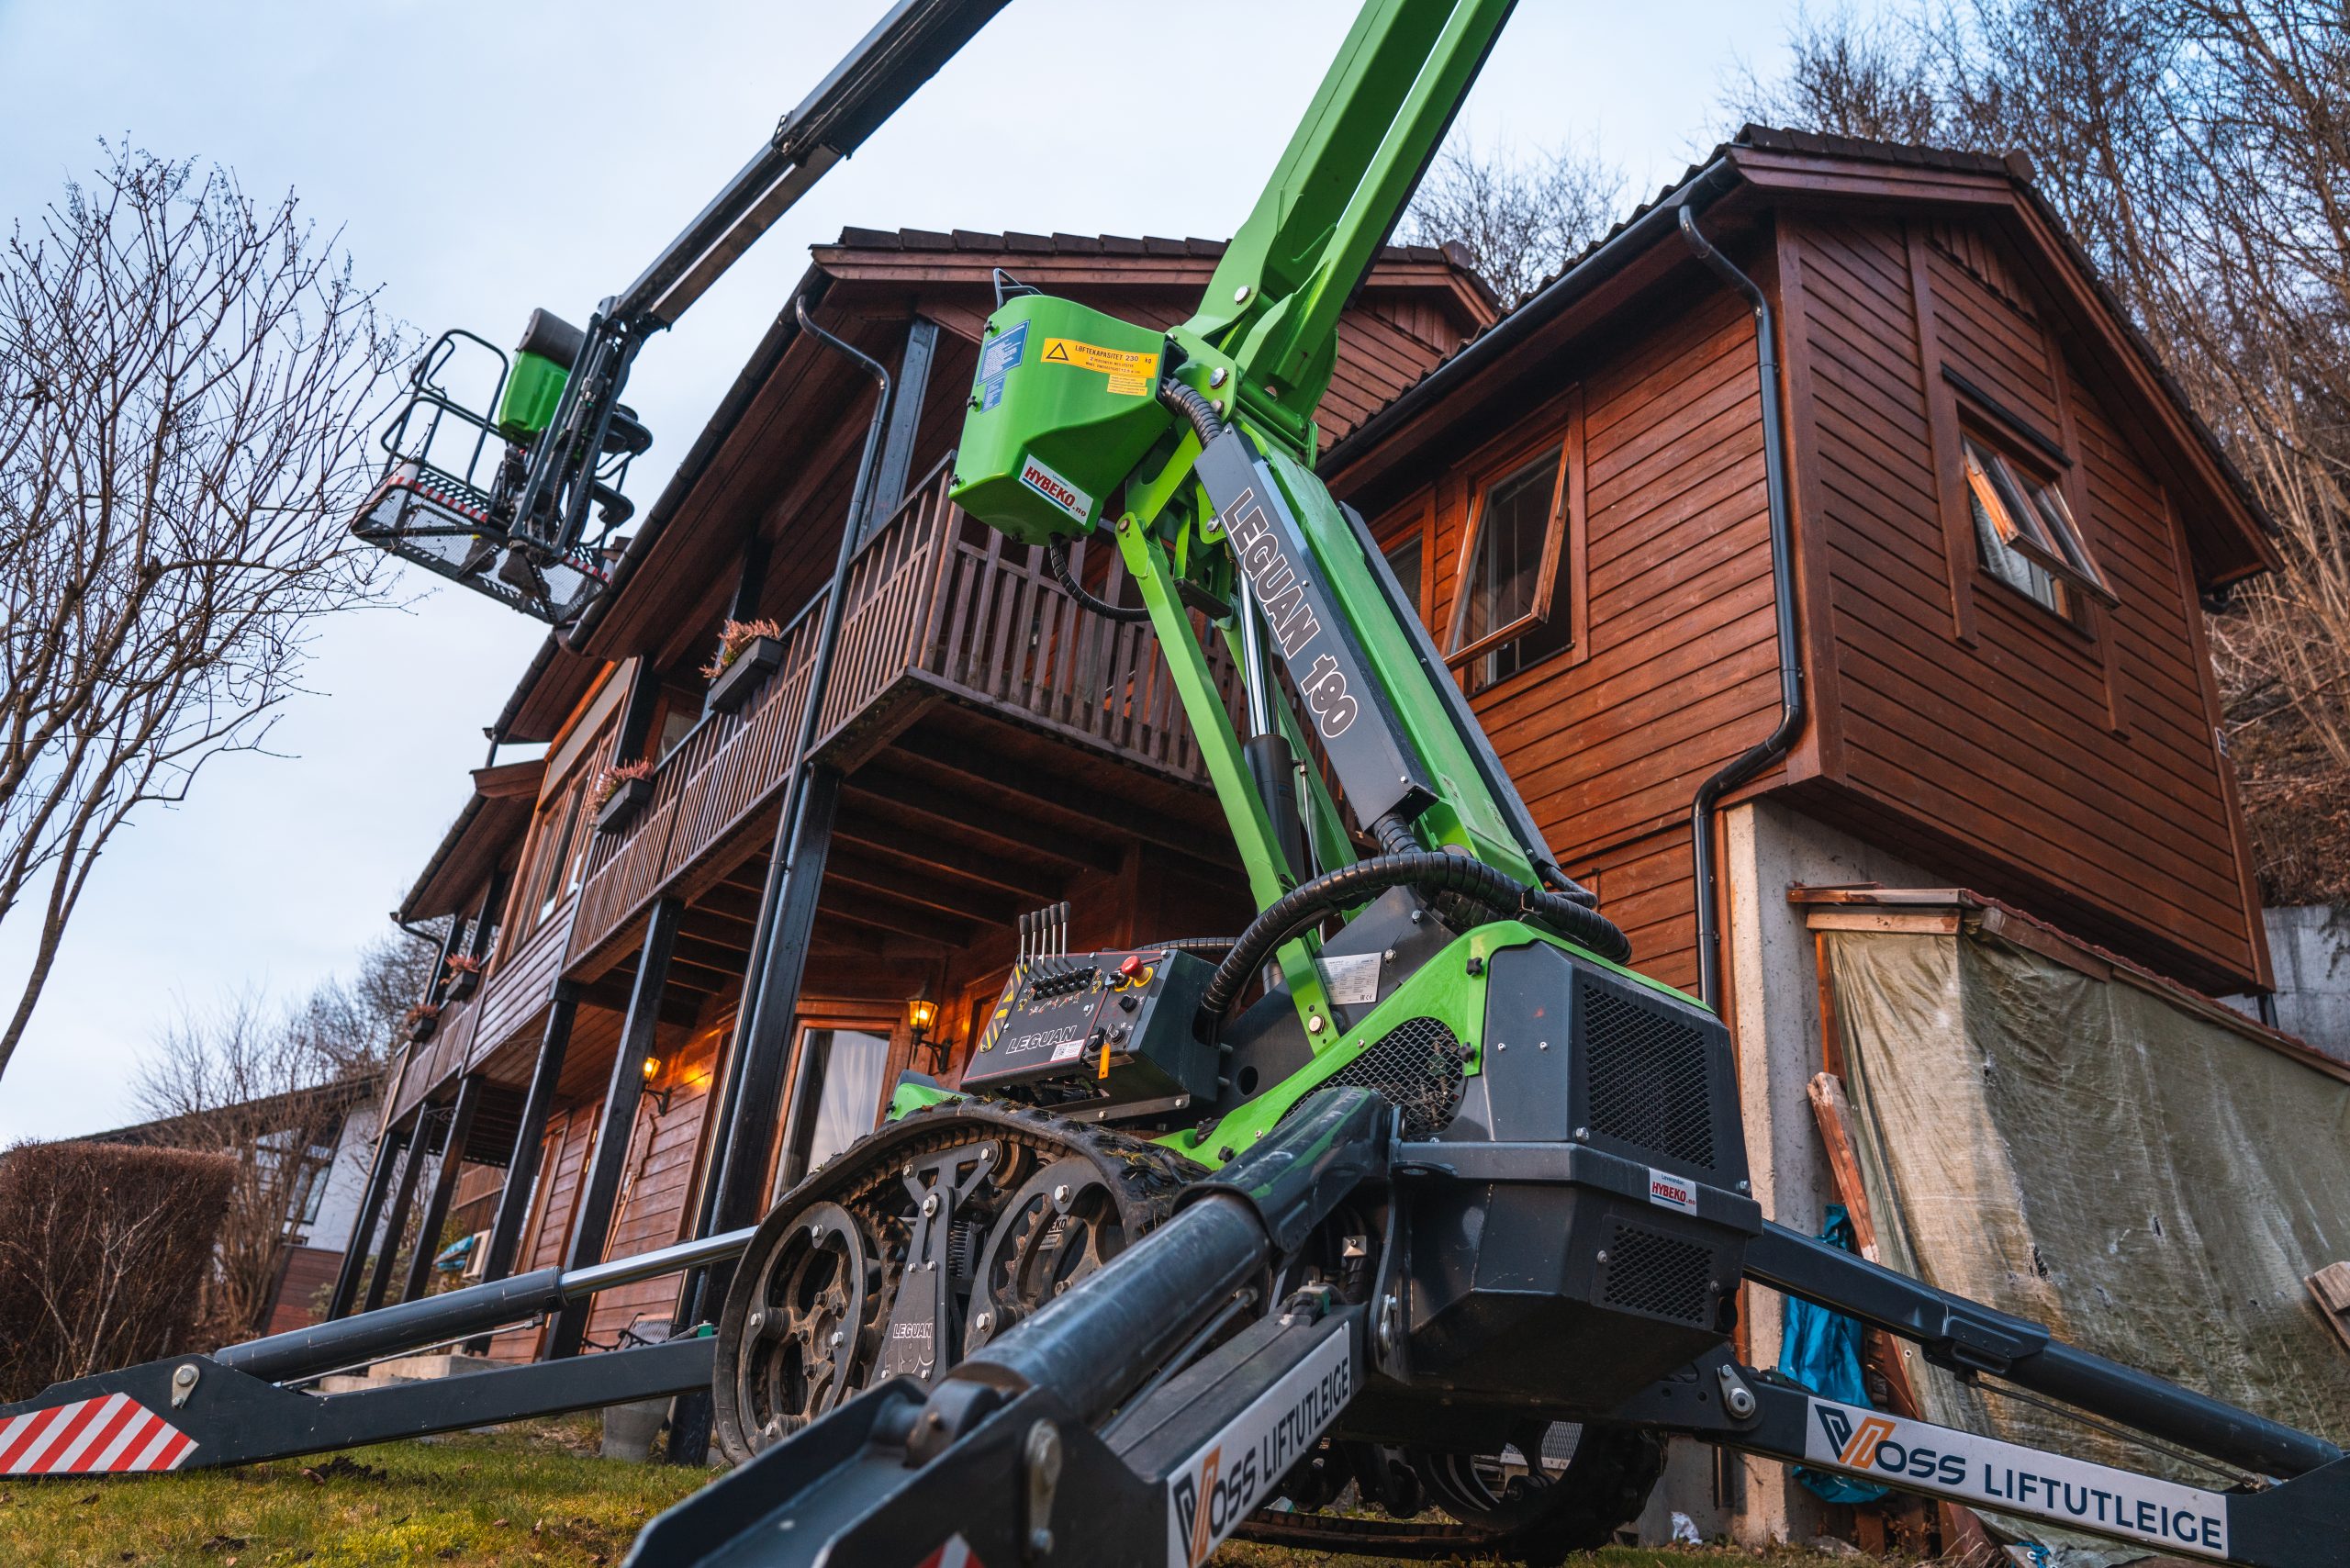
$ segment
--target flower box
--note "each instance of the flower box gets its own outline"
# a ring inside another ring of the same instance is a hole
[[[455,969],[444,991],[445,1000],[452,1002],[464,1000],[477,990],[481,978],[481,970],[470,969]]]
[[[597,832],[609,835],[625,826],[652,798],[654,780],[649,777],[621,779],[597,812]]]
[[[751,639],[713,680],[707,696],[708,710],[714,712],[730,712],[740,707],[765,678],[781,665],[784,646],[778,638],[761,636]]]

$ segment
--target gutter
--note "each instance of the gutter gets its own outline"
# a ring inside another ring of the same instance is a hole
[[[1326,476],[1338,472],[1354,454],[1372,449],[1393,431],[1460,390],[1462,385],[1485,373],[1492,364],[1673,231],[1681,211],[1705,208],[1742,180],[1727,151],[1720,152],[1670,194],[1618,228],[1515,310],[1365,420],[1327,454],[1316,467]]]

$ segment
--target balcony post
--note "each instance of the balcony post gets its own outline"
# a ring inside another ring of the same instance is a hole
[[[493,1223],[485,1266],[485,1281],[502,1279],[511,1271],[528,1211],[546,1129],[577,1008],[580,988],[576,981],[563,979],[555,986],[509,1163],[507,1178]]]
[[[469,1073],[461,1079],[442,1141],[442,1152],[420,1225],[418,1244],[414,1249],[400,1299],[405,1303],[426,1294],[441,1230],[446,1221],[464,1154],[482,1092],[482,1079]]]
[[[326,1316],[329,1322],[342,1317],[351,1311],[372,1246],[375,1232],[392,1174],[405,1144],[405,1136],[398,1129],[387,1126],[378,1143],[358,1214],[346,1244]],[[381,1114],[388,1119],[393,1112],[387,1098]]]
[[[574,1271],[603,1260],[618,1193],[643,1088],[643,1062],[654,1050],[662,997],[684,909],[682,900],[665,896],[653,905],[604,1101],[604,1110],[585,1176],[565,1267]],[[583,1300],[568,1304],[554,1320],[547,1350],[549,1360],[577,1354],[585,1338],[591,1301]]]
[[[871,496],[856,525],[860,547],[895,513],[904,498],[939,332],[937,323],[918,315],[911,323]]]
[[[407,1141],[407,1155],[400,1172],[381,1243],[365,1294],[364,1311],[373,1311],[383,1305],[388,1288],[390,1276],[430,1142],[430,1125],[434,1107],[421,1102],[413,1112]]]

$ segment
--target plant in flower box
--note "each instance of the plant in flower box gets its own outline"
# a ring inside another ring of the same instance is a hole
[[[652,797],[655,765],[649,757],[609,767],[600,772],[593,788],[592,801],[599,833],[611,833],[626,823]]]
[[[708,705],[712,711],[733,711],[782,660],[782,628],[773,620],[761,619],[744,622],[729,620],[722,624],[717,655],[700,672],[712,682],[708,694]]]
[[[438,1027],[442,1009],[439,1003],[419,1002],[408,1008],[406,1016],[409,1038],[418,1043],[428,1041]]]
[[[486,959],[464,952],[450,955],[446,962],[447,975],[443,996],[449,1002],[463,1001],[477,989],[486,967]]]

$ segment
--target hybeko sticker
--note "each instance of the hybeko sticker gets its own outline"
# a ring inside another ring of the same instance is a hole
[[[1080,523],[1086,521],[1092,512],[1093,498],[1033,455],[1024,461],[1019,476],[1021,482]]]
[[[1694,1215],[1698,1210],[1694,1183],[1685,1179],[1651,1168],[1649,1172],[1649,1198],[1651,1203]]]

